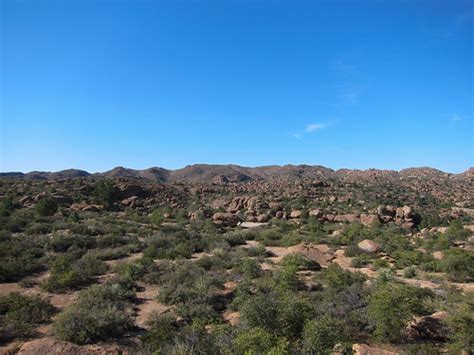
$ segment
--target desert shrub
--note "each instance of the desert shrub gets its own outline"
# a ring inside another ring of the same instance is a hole
[[[386,268],[390,267],[390,265],[388,261],[384,259],[375,259],[373,262],[373,268],[374,270],[378,270],[382,268]]]
[[[107,234],[98,238],[97,237],[96,243],[98,248],[116,248],[125,245],[129,242],[128,238],[122,235],[112,234]]]
[[[250,257],[258,257],[260,256],[265,257],[269,256],[268,253],[263,245],[259,244],[257,246],[251,247],[247,249],[247,255]]]
[[[2,240],[0,240],[0,282],[16,281],[26,276],[44,269],[43,260],[44,252],[42,247],[42,243],[39,239],[28,236],[13,236],[10,234],[5,234]]]
[[[344,325],[341,321],[327,315],[315,320],[307,321],[304,327],[302,342],[302,349],[305,354],[332,354],[333,349],[336,344],[341,343],[347,340],[344,329]]]
[[[26,233],[30,235],[38,235],[50,233],[52,230],[52,224],[50,223],[31,223],[25,230]]]
[[[45,198],[40,199],[36,205],[36,209],[37,213],[41,216],[51,216],[55,214],[57,212],[58,208],[58,204],[54,198],[50,196],[43,197]]]
[[[468,295],[460,302],[455,303],[446,322],[451,330],[452,349],[456,352],[460,352],[463,350],[468,352],[474,348],[474,302],[470,294]]]
[[[156,259],[158,258],[163,259],[190,258],[194,252],[200,252],[204,250],[205,244],[197,233],[193,232],[188,232],[182,228],[177,230],[172,230],[167,233],[163,232],[158,233],[150,237],[146,241],[147,246],[144,252],[144,256]]]
[[[113,283],[115,284],[95,285],[81,292],[76,303],[60,314],[53,327],[54,334],[60,339],[73,342],[79,344],[93,343],[99,341],[121,336],[133,326],[131,316],[127,310],[128,304],[129,291],[121,284]]]
[[[362,274],[354,273],[344,270],[336,263],[331,263],[329,267],[324,270],[321,275],[321,279],[328,288],[335,291],[341,291],[349,287],[355,283],[362,283],[366,278]]]
[[[153,272],[155,267],[154,260],[147,257],[143,257],[133,262],[123,262],[118,264],[115,269],[119,275],[123,277],[134,281],[138,281],[148,273]]]
[[[75,262],[69,255],[60,255],[53,261],[51,269],[51,276],[41,285],[44,289],[50,292],[56,292],[60,293],[72,289],[76,289],[87,285],[94,281],[93,277],[102,274],[107,270],[106,264],[92,255],[86,255]]]
[[[175,338],[173,344],[170,348],[168,353],[171,355],[194,354],[217,354],[218,350],[216,346],[214,336],[207,331],[204,323],[200,322],[194,322],[181,328],[178,334]]]
[[[340,292],[335,293],[331,290],[325,290],[315,293],[313,302],[316,307],[316,312],[317,318],[321,318],[327,315],[335,319],[341,320],[350,334],[358,334],[366,332],[369,325],[369,320],[367,314],[367,301],[369,290],[361,283],[355,283]]]
[[[285,256],[280,263],[281,266],[290,266],[292,265],[298,268],[298,270],[309,270],[318,271],[322,268],[321,267],[318,263],[314,261],[309,259],[303,255],[299,253],[293,253],[295,254],[290,254]]]
[[[254,238],[266,246],[290,246],[298,243],[302,240],[302,236],[294,231],[294,227],[290,226],[285,222],[278,222],[278,228],[264,229],[258,232],[258,233]]]
[[[303,329],[304,324],[309,314],[311,307],[306,303],[290,293],[277,294],[273,292],[268,294],[259,294],[248,297],[239,308],[242,321],[247,327],[264,329],[272,334],[290,339],[299,337]]]
[[[195,318],[204,318],[210,321],[216,319],[218,315],[216,309],[222,308],[222,301],[216,292],[222,288],[223,278],[217,273],[209,274],[203,269],[195,266],[187,265],[172,265],[169,270],[164,270],[160,280],[160,292],[158,296],[159,301],[168,304],[173,304],[177,306],[177,311],[178,315],[192,319]]]
[[[161,226],[165,219],[165,215],[170,215],[174,211],[168,206],[163,206],[161,207],[156,209],[151,213],[149,217],[149,221],[153,224],[157,226]]]
[[[432,258],[432,256],[428,254],[424,254],[417,250],[408,250],[404,251],[396,251],[393,255],[396,260],[396,264],[398,268],[406,267],[412,265],[419,265],[425,262],[429,262]]]
[[[262,270],[258,261],[254,259],[251,259],[247,258],[243,260],[239,266],[242,272],[242,277],[246,279],[254,279],[261,276],[262,274]]]
[[[280,267],[274,272],[275,286],[282,290],[290,290],[295,291],[304,287],[303,283],[301,281],[298,276],[297,272],[298,270],[298,266],[294,264],[288,264]]]
[[[15,292],[5,296],[0,296],[0,340],[7,340],[17,338],[30,336],[33,332],[34,327],[40,324],[48,322],[54,311],[54,307],[47,301],[38,296],[25,296]]]
[[[112,182],[108,180],[100,180],[96,185],[94,189],[93,194],[99,203],[100,203],[107,209],[111,209],[113,205],[119,198],[119,192]]]
[[[10,196],[9,196],[2,198],[0,201],[0,216],[3,217],[7,217],[11,215],[15,208],[15,204],[13,200]]]
[[[243,232],[239,231],[231,231],[233,232],[228,232],[223,235],[223,239],[232,247],[245,244],[246,242],[245,234]]]
[[[353,258],[351,261],[351,266],[355,267],[356,268],[361,268],[366,266],[370,263],[372,259],[371,258],[368,254],[364,254]]]
[[[404,330],[408,322],[414,314],[422,314],[427,312],[423,302],[427,298],[433,296],[428,291],[391,282],[385,282],[379,284],[374,292],[370,295],[368,309],[369,318],[375,327],[374,335],[377,340],[394,342],[400,340],[403,336]]]
[[[176,335],[177,335],[179,328],[174,317],[168,314],[164,314],[152,313],[147,320],[148,332],[145,333],[140,339],[146,351],[151,353],[164,354],[169,353],[169,348],[172,344]]]
[[[55,235],[50,241],[47,245],[48,249],[58,253],[63,253],[67,252],[70,248],[83,249],[90,249],[96,247],[96,240],[94,237],[86,235]]]
[[[279,349],[278,355],[288,353],[288,342],[284,339],[280,339],[271,333],[261,328],[250,328],[242,331],[237,334],[234,340],[234,343],[238,353],[249,354],[273,354],[275,350]]]
[[[474,252],[457,249],[452,249],[445,252],[444,258],[440,262],[441,269],[446,273],[449,280],[457,282],[468,282],[474,279]]]
[[[464,228],[461,222],[457,220],[453,220],[450,224],[448,229],[445,234],[448,239],[456,241],[462,240],[466,240],[471,234],[468,230],[464,229]]]
[[[417,272],[416,271],[416,267],[412,266],[408,266],[404,271],[404,277],[408,278],[412,278],[416,276]]]

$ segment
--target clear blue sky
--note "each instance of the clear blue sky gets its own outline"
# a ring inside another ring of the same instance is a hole
[[[178,168],[194,163],[232,163],[250,166],[277,164],[319,164],[334,168],[380,168],[399,169],[412,166],[430,166],[451,172],[461,172],[474,164],[473,129],[473,1],[251,1],[164,1],[86,0],[80,1],[0,0],[1,8],[1,120],[0,171],[57,170],[74,167],[94,172],[106,170],[118,165],[136,168],[155,166]]]

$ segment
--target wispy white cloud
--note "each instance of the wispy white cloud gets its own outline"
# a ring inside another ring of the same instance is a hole
[[[458,114],[454,113],[455,114],[450,115],[450,121],[454,122],[458,122],[464,120],[464,117]]]
[[[290,135],[295,139],[302,139],[305,135],[312,134],[327,127],[330,123],[320,122],[318,123],[311,123],[306,125],[303,130],[297,133],[294,133]]]
[[[305,132],[310,133],[311,133],[324,128],[326,127],[326,124],[322,123],[311,123],[313,124],[308,124],[305,128]]]

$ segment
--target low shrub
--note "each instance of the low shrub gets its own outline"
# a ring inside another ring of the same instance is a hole
[[[27,296],[17,293],[12,293],[5,296],[0,296],[0,340],[6,341],[10,339],[26,337],[32,335],[34,327],[43,323],[49,322],[50,318],[54,311],[54,307],[46,300],[38,296]]]

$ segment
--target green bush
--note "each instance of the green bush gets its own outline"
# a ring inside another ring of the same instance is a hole
[[[463,350],[467,352],[471,351],[474,347],[474,301],[471,294],[468,294],[461,302],[457,302],[453,307],[447,320],[447,323],[451,331],[452,349],[457,353]]]
[[[80,344],[93,343],[99,341],[105,341],[111,338],[123,336],[122,335],[133,326],[132,320],[128,308],[129,289],[124,288],[123,284],[108,284],[104,285],[95,285],[81,292],[76,303],[71,306],[60,314],[53,327],[54,334],[60,339]]]
[[[173,342],[178,332],[178,326],[174,317],[168,314],[162,314],[152,313],[147,320],[148,331],[140,339],[147,352],[159,354],[165,354],[169,352],[169,349]]]
[[[440,262],[441,269],[446,273],[449,280],[457,282],[471,282],[474,278],[474,252],[457,249],[453,249],[446,251],[443,258]]]
[[[47,196],[39,200],[36,206],[36,210],[40,216],[51,216],[55,214],[57,212],[58,208],[58,204],[54,198],[50,196]]]
[[[337,263],[331,263],[329,267],[324,270],[321,275],[321,279],[328,288],[334,291],[339,292],[349,287],[355,283],[362,283],[366,279],[364,275],[356,273],[352,273],[349,271],[343,270]]]
[[[264,329],[260,328],[251,328],[242,331],[238,333],[234,340],[235,346],[239,353],[248,354],[266,354],[270,353],[274,347],[278,347],[279,339],[271,333]],[[279,354],[285,354],[283,352]]]
[[[17,293],[12,293],[5,296],[0,296],[0,341],[3,341],[16,338],[25,337],[32,335],[34,327],[43,323],[49,322],[50,318],[54,311],[54,307],[47,301],[38,296],[27,296]]]
[[[348,340],[344,330],[344,323],[327,315],[322,318],[306,322],[303,333],[302,342],[302,349],[305,354],[332,354],[332,351],[335,345]]]
[[[51,273],[50,277],[43,283],[42,287],[49,292],[56,292],[60,293],[72,289],[76,289],[87,285],[93,282],[95,276],[102,274],[107,270],[106,264],[92,255],[85,254],[80,260],[74,261],[69,255],[62,255],[57,257],[52,264]]]
[[[114,186],[113,182],[108,180],[100,180],[96,185],[94,189],[93,194],[96,198],[98,202],[102,204],[106,209],[111,209],[113,205],[119,198],[119,193],[118,189]]]
[[[374,335],[377,340],[384,342],[394,342],[400,340],[404,335],[404,330],[408,322],[414,314],[422,314],[426,312],[423,302],[427,297],[431,296],[428,291],[407,286],[391,282],[385,282],[378,285],[376,290],[371,295],[369,301],[368,310],[369,318],[375,327]]]

